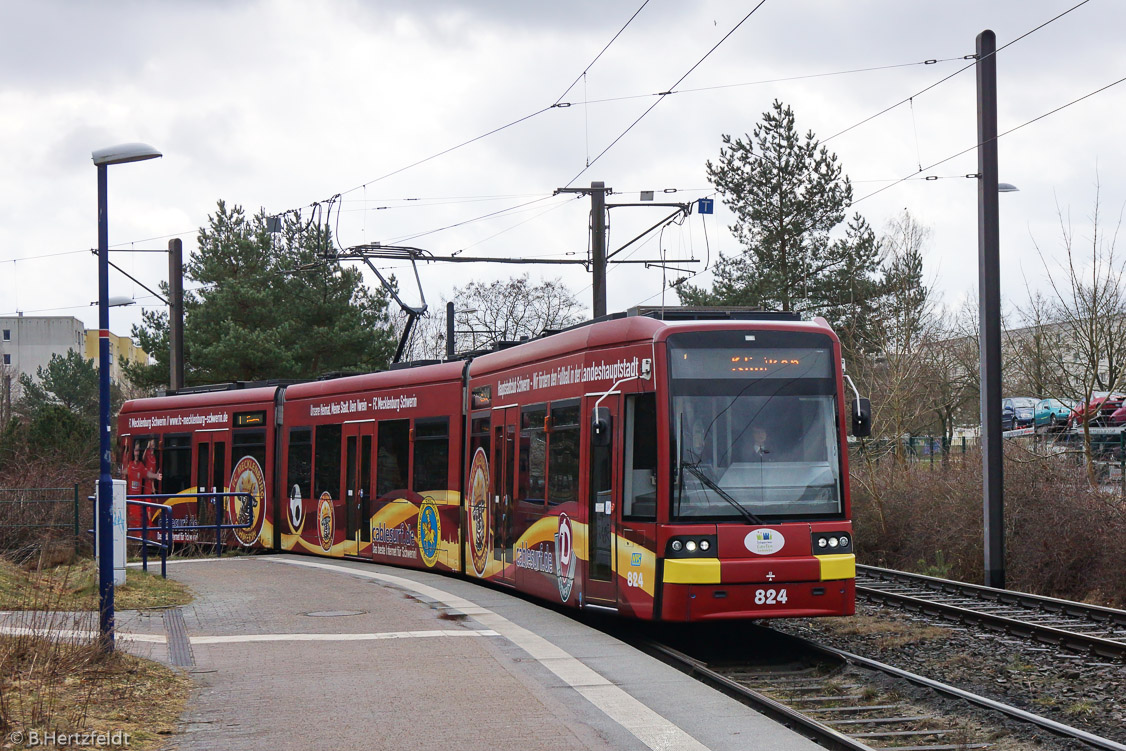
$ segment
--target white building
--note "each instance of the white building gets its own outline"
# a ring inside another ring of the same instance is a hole
[[[0,317],[0,349],[2,364],[9,367],[18,379],[19,374],[26,373],[34,377],[39,367],[46,367],[53,354],[64,355],[70,350],[85,352],[85,329],[81,321],[73,317],[45,316]]]
[[[96,352],[97,330],[87,331],[78,318],[58,316],[19,316],[0,316],[0,419],[6,419],[11,413],[11,403],[18,398],[19,375],[25,374],[34,379],[40,367],[46,367],[54,355],[65,356],[71,349],[88,358],[93,357],[97,366]],[[117,381],[122,377],[116,355],[122,355],[134,362],[147,362],[147,355],[127,337],[111,336],[112,363],[111,377]]]

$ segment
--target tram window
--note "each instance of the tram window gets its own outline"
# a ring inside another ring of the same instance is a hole
[[[189,435],[169,435],[164,438],[164,444],[162,454],[162,476],[161,487],[162,493],[169,494],[180,493],[195,484],[191,480],[191,439]]]
[[[554,505],[577,501],[579,466],[580,407],[576,402],[564,405],[553,405],[551,409],[551,431],[548,447],[548,503]]]
[[[449,481],[449,419],[445,417],[433,419],[420,419],[415,421],[414,462],[414,471],[412,489],[418,493],[448,489]]]
[[[518,499],[529,503],[543,504],[546,496],[547,437],[544,426],[547,410],[546,406],[525,408],[521,415],[521,445],[519,455],[519,482]]]
[[[490,448],[491,444],[490,439],[490,416],[487,412],[483,414],[472,418],[470,422],[470,463],[478,449],[482,449],[486,457],[489,457]]]
[[[403,419],[378,422],[376,480],[376,496],[380,498],[394,490],[404,489],[408,487],[409,449],[409,434],[410,420]]]
[[[140,494],[151,495],[158,492],[155,479],[148,476],[159,472],[159,458],[158,437],[151,435],[136,435],[121,439],[120,466],[121,478],[127,480],[130,495]]]
[[[341,441],[342,429],[340,425],[322,425],[315,428],[314,492],[312,498],[318,499],[327,492],[330,498],[336,500],[341,498],[340,483]]]
[[[289,428],[286,489],[287,497],[291,495],[295,486],[301,489],[303,497],[309,497],[311,488],[310,483],[312,475],[312,431],[308,428]]]
[[[654,393],[646,393],[627,397],[626,407],[625,464],[628,470],[625,478],[623,517],[643,521],[656,521],[656,472],[657,468],[656,421],[656,398]]]
[[[227,484],[228,477],[225,470],[226,448],[225,442],[219,441],[213,442],[213,463],[212,486],[218,489],[221,493]],[[263,467],[264,451],[264,445],[263,443],[262,458],[259,458],[259,465]]]
[[[267,471],[266,462],[266,431],[261,429],[254,430],[235,430],[232,439],[232,462],[236,465],[243,458],[249,456],[256,460],[265,475]],[[221,456],[215,459],[217,465],[221,465],[222,461]],[[221,444],[216,443],[216,450],[220,448]]]

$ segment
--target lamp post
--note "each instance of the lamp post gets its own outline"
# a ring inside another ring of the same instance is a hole
[[[97,517],[98,523],[100,636],[104,651],[114,651],[114,604],[111,455],[110,348],[109,336],[107,170],[109,165],[152,159],[163,155],[147,144],[129,143],[97,150],[92,153],[92,160],[97,168],[98,194],[99,359],[99,450],[100,464]]]

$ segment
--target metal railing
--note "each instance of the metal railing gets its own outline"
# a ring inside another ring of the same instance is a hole
[[[140,543],[140,548],[142,563],[142,570],[147,573],[148,569],[148,552],[150,545],[156,547],[160,553],[162,578],[167,578],[167,556],[171,549],[171,505],[139,500],[136,496],[131,498],[127,497],[126,502],[127,507],[131,505],[141,509],[141,527],[127,527],[127,540]],[[160,541],[149,540],[149,515],[146,511],[151,508],[158,509]],[[128,532],[141,531],[141,537],[128,536]]]
[[[169,542],[171,542],[171,534],[187,531],[206,530],[215,530],[216,557],[222,556],[224,546],[223,539],[223,530],[248,529],[254,525],[253,508],[258,502],[250,492],[201,492],[197,493],[160,494],[150,494],[127,496],[127,502],[144,502],[140,499],[159,500],[192,498],[208,500],[214,508],[215,523],[188,525],[172,525],[170,520]],[[250,517],[245,519],[240,518],[237,524],[222,524],[225,515],[224,506],[220,501],[225,498],[242,498],[246,499],[239,517]]]
[[[215,556],[221,557],[224,549],[223,536],[225,530],[248,529],[254,525],[253,508],[258,502],[251,493],[244,492],[203,492],[197,493],[162,494],[147,494],[126,496],[126,507],[139,507],[141,511],[141,526],[126,527],[126,540],[139,544],[143,572],[148,572],[148,552],[150,547],[155,548],[161,553],[161,576],[167,579],[167,555],[171,551],[173,542],[172,537],[173,531],[215,530]],[[153,501],[186,498],[206,499],[215,508],[215,524],[172,525],[172,505]],[[225,515],[221,498],[245,498],[238,524],[222,524]],[[158,509],[158,525],[151,525],[147,509]],[[149,539],[150,530],[158,533],[158,540]],[[87,496],[88,501],[96,502],[96,496]],[[131,536],[131,532],[140,532],[141,536]],[[87,533],[94,534],[91,528]]]

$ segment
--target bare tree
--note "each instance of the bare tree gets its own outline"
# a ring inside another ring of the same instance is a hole
[[[452,296],[455,306],[455,351],[459,354],[493,347],[499,342],[535,338],[547,331],[565,328],[583,320],[583,308],[563,282],[558,279],[534,282],[526,275],[489,283],[473,281],[462,287],[456,287]],[[443,359],[446,354],[446,329],[445,310],[447,300],[443,301],[415,324],[407,351],[407,359]]]
[[[1116,240],[1122,221],[1122,213],[1109,235],[1101,224],[1101,189],[1097,180],[1089,237],[1077,237],[1069,213],[1058,209],[1063,256],[1058,270],[1050,268],[1044,250],[1036,243],[1050,291],[1044,296],[1032,295],[1024,314],[1031,330],[1038,333],[1026,337],[1032,356],[1028,358],[1028,374],[1042,379],[1047,393],[1088,405],[1097,392],[1111,392],[1121,389],[1126,381],[1126,291],[1122,287],[1126,273],[1126,259],[1116,254]],[[1084,457],[1090,482],[1097,482],[1090,428],[1094,414],[1087,413],[1081,421]]]
[[[862,349],[869,354],[856,363],[856,371],[871,396],[874,411],[873,424],[881,435],[893,439],[897,460],[905,460],[903,437],[917,432],[931,421],[931,405],[927,397],[929,355],[928,347],[944,338],[932,291],[923,281],[923,252],[930,232],[905,211],[891,222],[882,242],[885,250],[882,304]]]
[[[978,423],[979,371],[979,345],[977,331],[977,307],[968,297],[956,314],[944,315],[936,321],[934,328],[935,336],[923,348],[925,401],[933,416],[934,423],[942,437],[943,445],[949,447],[952,443],[957,424]]]

